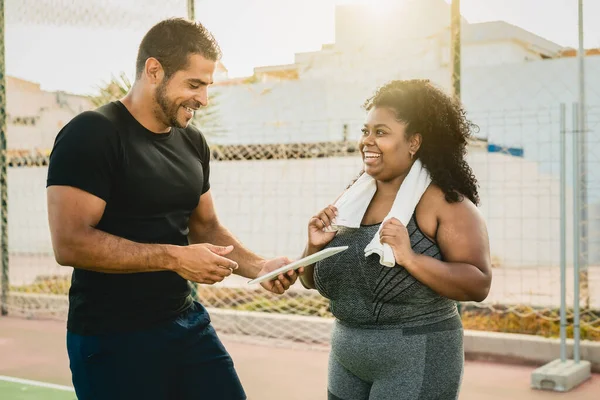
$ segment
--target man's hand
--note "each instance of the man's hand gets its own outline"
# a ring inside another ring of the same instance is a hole
[[[302,267],[298,269],[289,271],[285,274],[280,274],[275,279],[261,283],[264,288],[269,291],[278,294],[283,294],[290,286],[294,284],[298,277],[303,271]],[[279,257],[274,259],[266,261],[263,267],[257,276],[258,277],[284,266],[292,262],[293,261],[286,257]]]
[[[233,251],[233,246],[225,247],[205,243],[186,246],[176,247],[173,252],[175,257],[174,266],[172,270],[177,273],[182,277],[193,282],[205,284],[213,284],[221,281],[226,277],[232,274],[233,270],[238,269],[238,264],[230,259],[223,257]]]

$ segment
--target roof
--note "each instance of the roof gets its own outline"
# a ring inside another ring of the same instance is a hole
[[[216,70],[222,72],[228,72],[228,70],[225,66],[221,61],[218,61],[216,65]]]
[[[565,48],[559,53],[560,57],[575,57],[579,54],[577,49],[569,48]],[[600,55],[600,48],[592,48],[588,49],[585,49],[585,56],[596,56]]]
[[[255,67],[254,70],[255,73],[267,73],[271,72],[290,71],[297,70],[299,65],[295,64],[285,64],[283,65],[277,65],[267,66]]]
[[[536,52],[551,57],[556,56],[564,47],[526,30],[522,28],[503,21],[492,21],[490,22],[463,24],[461,27],[461,38],[464,43],[469,44],[482,43],[507,40],[513,40],[521,42]],[[444,40],[449,40],[447,33],[448,29],[443,32]]]
[[[249,77],[243,77],[229,78],[225,80],[219,81],[214,82],[212,86],[214,87],[227,86],[236,85],[247,84],[253,82],[256,78],[252,76],[247,76]]]

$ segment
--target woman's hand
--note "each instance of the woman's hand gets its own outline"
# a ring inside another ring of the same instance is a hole
[[[326,232],[325,229],[331,226],[337,215],[337,207],[330,205],[322,210],[310,219],[308,226],[308,246],[314,249],[321,249],[331,241],[335,236],[337,232]]]
[[[392,248],[396,263],[403,266],[410,261],[415,254],[412,249],[408,232],[405,226],[396,218],[391,218],[383,223],[380,232],[380,242],[383,244],[387,244]]]

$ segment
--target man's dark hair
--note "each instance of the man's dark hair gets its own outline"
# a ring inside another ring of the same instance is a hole
[[[151,57],[155,58],[161,63],[167,79],[176,72],[186,67],[188,62],[188,55],[197,54],[215,62],[221,58],[221,49],[212,34],[200,22],[194,22],[180,18],[170,18],[162,21],[153,26],[145,35],[139,47],[136,65],[136,79],[140,78],[143,72],[146,60]]]

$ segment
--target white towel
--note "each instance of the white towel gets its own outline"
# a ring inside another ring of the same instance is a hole
[[[335,204],[338,210],[335,224],[332,224],[328,231],[336,231],[342,226],[353,228],[359,228],[367,208],[376,191],[376,183],[374,178],[364,172],[351,187],[342,194]],[[384,222],[391,218],[396,218],[406,226],[410,220],[421,197],[431,182],[430,174],[417,158],[399,189],[391,209],[385,218]],[[389,267],[394,267],[396,263],[392,249],[389,245],[380,243],[380,228],[364,250],[366,256],[376,253],[380,256],[380,264]]]

